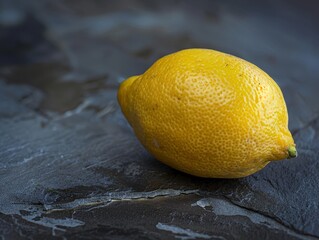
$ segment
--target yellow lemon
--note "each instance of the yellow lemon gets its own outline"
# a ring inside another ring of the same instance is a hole
[[[252,174],[261,169],[271,161],[294,157],[297,155],[294,141],[288,127],[288,115],[286,105],[281,90],[272,78],[255,65],[237,57],[217,51],[206,49],[187,49],[166,56],[158,60],[142,75],[130,77],[121,84],[118,93],[118,99],[123,112],[138,138],[145,148],[160,161],[178,170],[197,176],[215,178],[238,178]]]

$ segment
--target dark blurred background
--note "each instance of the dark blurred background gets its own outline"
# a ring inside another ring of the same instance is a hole
[[[181,49],[197,47],[215,49],[236,55],[254,63],[266,71],[290,93],[287,100],[300,110],[307,106],[300,106],[299,102],[294,102],[294,98],[301,98],[289,84],[292,79],[300,85],[308,84],[311,92],[311,83],[318,74],[318,44],[319,40],[318,21],[319,2],[313,0],[299,1],[295,0],[287,1],[268,0],[264,1],[235,0],[217,1],[145,1],[76,0],[72,1],[0,0],[0,74],[6,81],[29,84],[43,90],[47,95],[41,104],[41,108],[62,112],[76,107],[82,100],[82,96],[104,84],[115,86],[124,78],[134,74],[142,73],[155,60],[164,55]],[[300,119],[291,128],[296,128]],[[58,93],[60,99],[55,99]]]
[[[263,1],[243,0],[197,1],[96,0],[0,0],[0,239],[234,239],[319,239],[319,164],[318,160],[319,103],[318,99],[319,81],[319,0],[267,0]],[[246,178],[233,180],[196,178],[171,169],[159,163],[141,147],[120,111],[116,98],[117,89],[121,81],[129,76],[143,73],[157,58],[181,49],[194,47],[215,49],[241,57],[257,65],[271,75],[283,90],[289,113],[289,124],[298,148],[299,158],[270,164],[260,172]]]
[[[96,85],[98,89],[101,84],[116,85],[123,79],[131,75],[141,73],[158,58],[164,55],[181,49],[197,47],[215,49],[236,55],[254,63],[266,71],[290,93],[287,97],[290,103],[298,96],[289,83],[292,79],[302,85],[308,84],[311,92],[311,83],[318,74],[318,44],[319,40],[318,21],[319,2],[313,0],[299,1],[295,0],[287,1],[268,0],[264,1],[235,0],[217,1],[143,1],[77,0],[71,1],[1,0],[0,11],[0,67],[0,75],[9,82],[30,84],[48,93],[41,107],[60,112],[75,108],[81,101],[81,96],[91,90],[86,87],[86,82],[90,82],[89,86]],[[61,99],[54,99],[57,93]],[[297,107],[300,103],[292,103]]]

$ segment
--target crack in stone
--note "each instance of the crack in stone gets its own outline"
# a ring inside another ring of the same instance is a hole
[[[171,197],[183,195],[196,194],[198,193],[198,190],[183,190],[167,189],[162,190],[156,190],[148,192],[113,192],[106,195],[98,196],[87,198],[76,199],[71,202],[59,204],[44,204],[44,210],[48,213],[58,211],[68,210],[86,206],[107,205],[113,202],[120,201],[130,201],[145,200],[152,199],[160,197]]]
[[[105,195],[86,198],[76,199],[71,202],[60,204],[33,204],[34,207],[29,207],[25,214],[19,214],[24,220],[40,225],[47,227],[52,228],[52,231],[65,231],[64,227],[76,227],[86,224],[78,219],[72,218],[63,218],[64,219],[54,218],[50,217],[48,214],[55,212],[62,211],[78,209],[78,208],[91,206],[93,207],[105,207],[113,202],[120,201],[130,201],[147,200],[162,197],[171,197],[183,195],[193,194],[197,194],[199,190],[186,190],[164,189],[145,192],[130,192],[126,191],[118,192],[112,192]]]
[[[287,225],[284,223],[278,218],[274,216],[271,216],[266,213],[262,211],[258,211],[258,210],[243,206],[237,203],[230,198],[226,196],[224,196],[228,201],[231,204],[244,210],[260,215],[265,218],[275,222],[277,224],[281,226],[285,229],[297,236],[299,237],[303,237],[303,239],[319,239],[319,237],[318,236],[303,232],[298,229],[297,229],[292,226]]]
[[[192,229],[185,229],[174,225],[170,225],[159,222],[158,223],[156,226],[157,229],[170,232],[176,235],[173,236],[178,239],[184,240],[201,239],[211,239],[214,237],[214,239],[220,239],[225,240],[225,238],[220,236],[214,236],[208,235],[203,233],[199,233],[191,230]]]

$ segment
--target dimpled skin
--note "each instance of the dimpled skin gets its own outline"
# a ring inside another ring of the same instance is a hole
[[[215,178],[238,178],[252,174],[261,169],[271,161],[283,159],[289,157],[287,150],[290,146],[295,146],[294,141],[288,127],[288,115],[284,99],[281,90],[271,77],[256,66],[244,60],[231,55],[208,49],[187,49],[166,56],[158,60],[142,75],[130,77],[121,84],[118,93],[118,99],[123,112],[138,138],[145,148],[160,161],[178,170],[197,176]]]

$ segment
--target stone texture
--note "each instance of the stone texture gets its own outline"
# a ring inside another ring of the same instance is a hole
[[[318,136],[319,124],[318,117],[319,105],[317,96],[319,69],[319,51],[317,45],[319,34],[317,28],[319,4],[314,1],[268,1],[264,2],[227,0],[223,1],[65,1],[25,1],[0,1],[0,238],[6,239],[183,239],[319,239],[319,191]],[[168,53],[190,47],[206,47],[228,52],[253,62],[265,70],[276,80],[283,90],[290,114],[290,126],[298,146],[299,158],[269,164],[265,169],[249,177],[235,180],[196,178],[168,168],[149,155],[138,142],[119,109],[116,99],[117,87],[122,80],[130,75],[142,73],[155,59]]]

